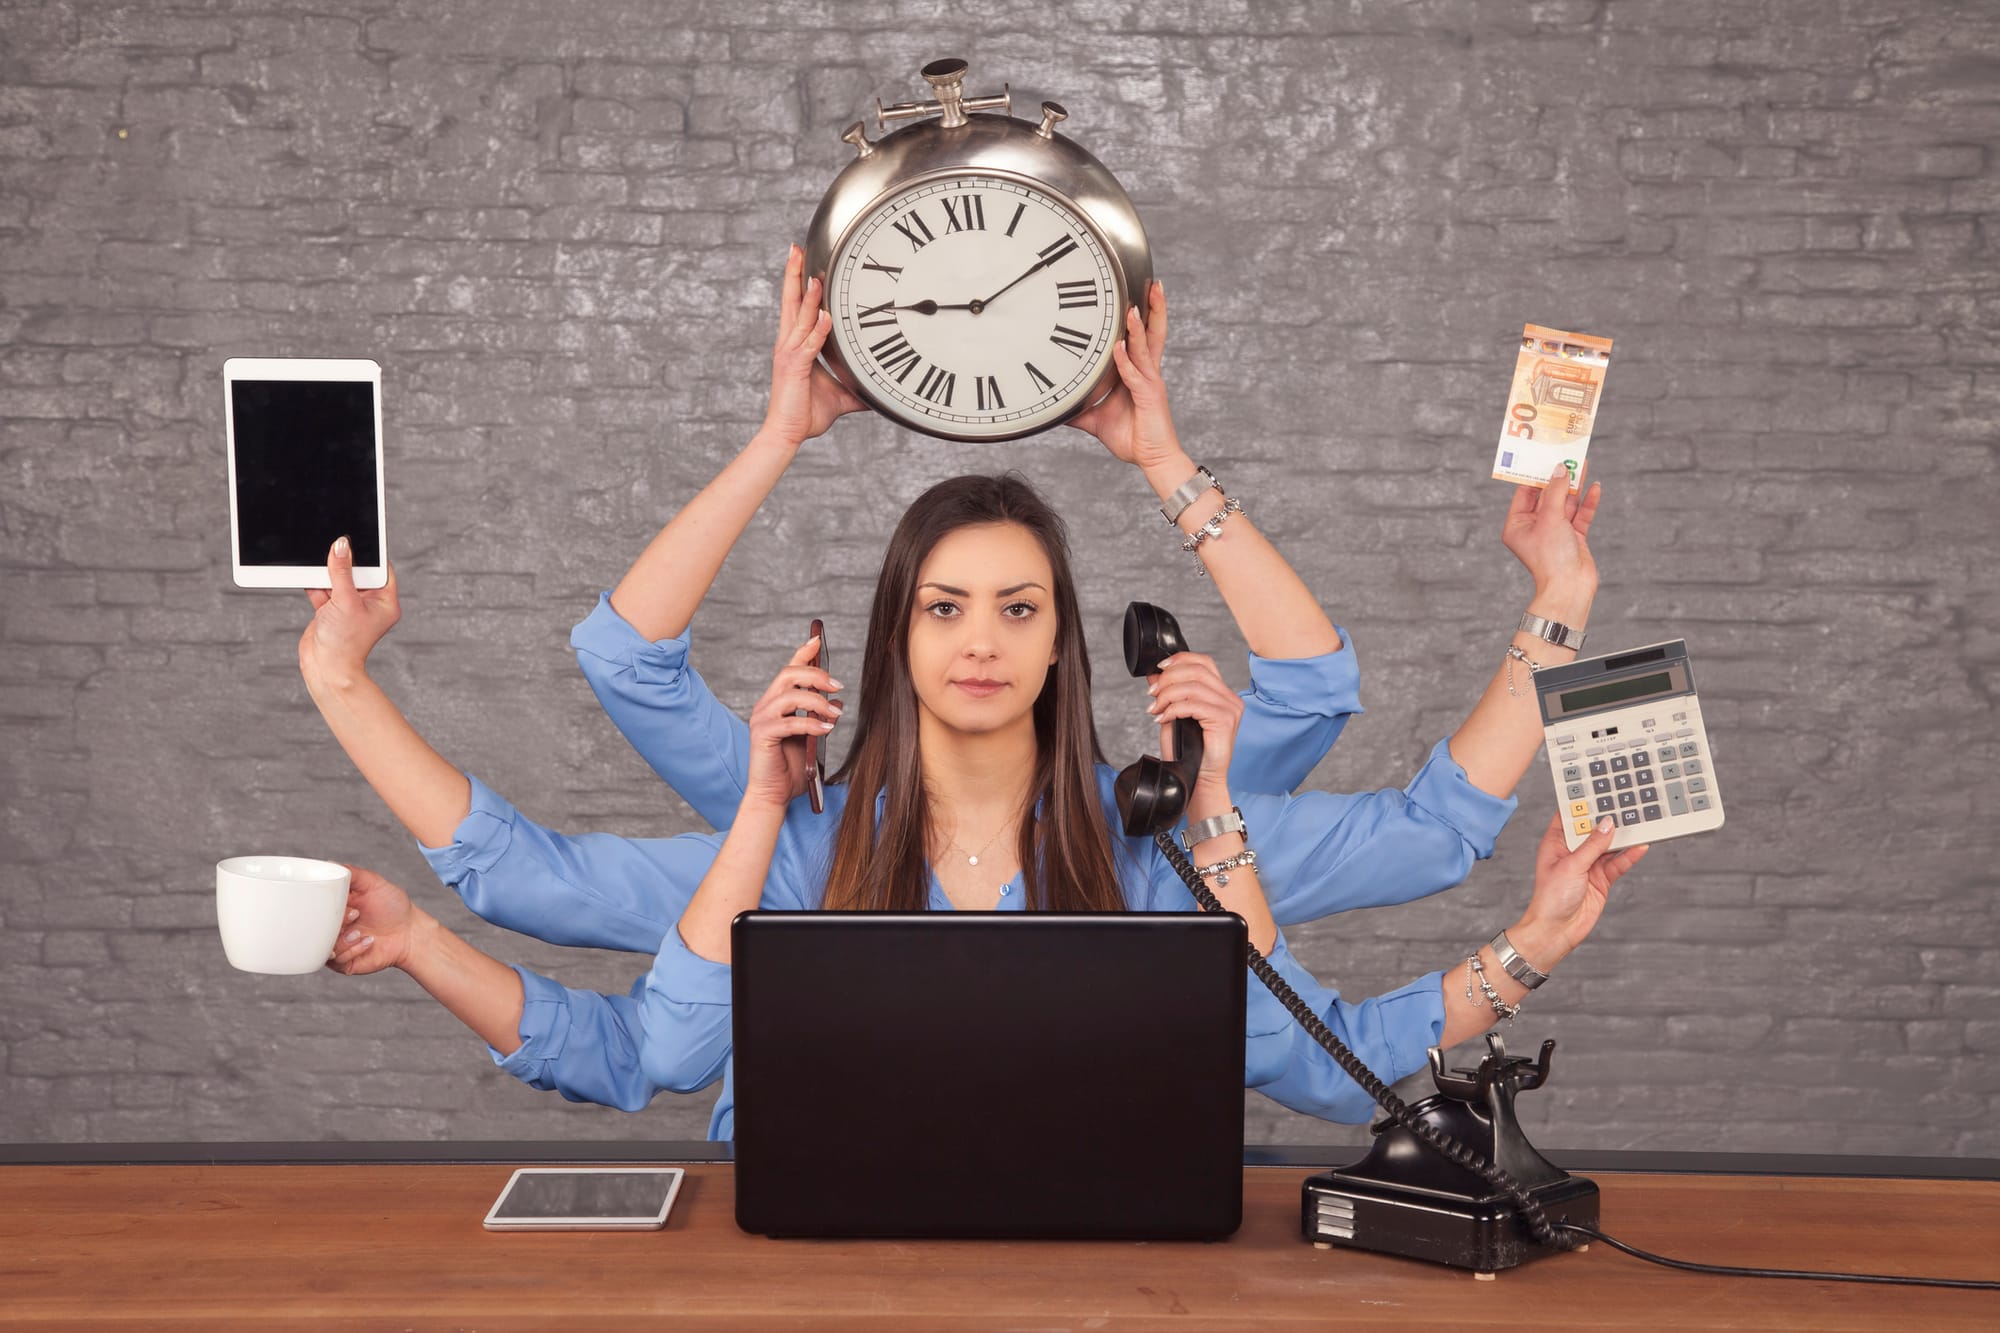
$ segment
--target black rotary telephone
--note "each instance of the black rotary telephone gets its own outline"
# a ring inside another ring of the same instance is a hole
[[[1491,1053],[1478,1070],[1445,1074],[1439,1049],[1429,1052],[1438,1094],[1411,1107],[1402,1101],[1351,1052],[1255,949],[1248,946],[1250,968],[1305,1029],[1389,1114],[1374,1127],[1375,1149],[1359,1163],[1307,1179],[1303,1204],[1303,1234],[1320,1246],[1342,1245],[1429,1259],[1486,1274],[1587,1242],[1577,1226],[1594,1227],[1599,1216],[1596,1184],[1563,1172],[1535,1153],[1512,1114],[1514,1093],[1543,1085],[1554,1041],[1544,1042],[1539,1064],[1507,1056],[1498,1036],[1488,1035]],[[1171,834],[1185,813],[1204,752],[1199,722],[1180,718],[1173,723],[1174,760],[1145,755],[1119,773],[1113,788],[1126,835],[1152,838],[1205,911],[1225,912]],[[1189,648],[1174,616],[1158,606],[1133,601],[1125,611],[1123,640],[1127,670],[1136,678],[1154,673],[1163,659]]]

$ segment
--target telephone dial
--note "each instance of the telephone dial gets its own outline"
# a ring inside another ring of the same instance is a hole
[[[1512,1112],[1516,1094],[1545,1084],[1554,1041],[1544,1042],[1539,1063],[1508,1056],[1498,1035],[1488,1034],[1490,1053],[1477,1070],[1444,1072],[1440,1050],[1429,1054],[1438,1094],[1409,1107],[1344,1046],[1252,945],[1249,966],[1303,1027],[1389,1114],[1374,1127],[1375,1146],[1361,1162],[1310,1178],[1304,1185],[1303,1234],[1317,1245],[1361,1248],[1438,1261],[1485,1275],[1583,1243],[1570,1226],[1594,1227],[1598,1219],[1597,1185],[1554,1167],[1529,1145]],[[1173,721],[1173,760],[1146,755],[1120,772],[1113,787],[1126,835],[1151,836],[1204,910],[1225,911],[1170,834],[1186,810],[1203,754],[1199,722],[1184,718]],[[1158,606],[1133,601],[1126,609],[1122,634],[1126,667],[1135,678],[1151,675],[1165,658],[1189,649],[1175,617]]]

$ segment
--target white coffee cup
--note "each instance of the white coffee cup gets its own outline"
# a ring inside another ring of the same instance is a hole
[[[217,913],[221,937],[229,963],[242,971],[295,976],[319,970],[328,961],[344,918],[350,879],[349,869],[334,862],[290,856],[249,856],[223,859],[216,864]]]

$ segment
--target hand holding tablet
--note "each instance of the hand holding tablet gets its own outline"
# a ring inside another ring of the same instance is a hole
[[[379,365],[373,361],[278,358],[232,358],[224,362],[225,414],[228,436],[233,572],[238,587],[328,589],[327,554],[337,537],[349,537],[356,588],[382,588],[387,578]]]

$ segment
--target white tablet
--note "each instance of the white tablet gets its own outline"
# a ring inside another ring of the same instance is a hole
[[[386,583],[388,557],[385,538],[379,366],[375,361],[275,358],[230,358],[224,363],[233,571],[238,587],[327,588],[326,564],[330,546],[343,534],[351,539],[356,587],[377,589]]]
[[[565,1167],[517,1169],[487,1215],[483,1226],[497,1230],[658,1229],[664,1225],[685,1173],[681,1167]]]

